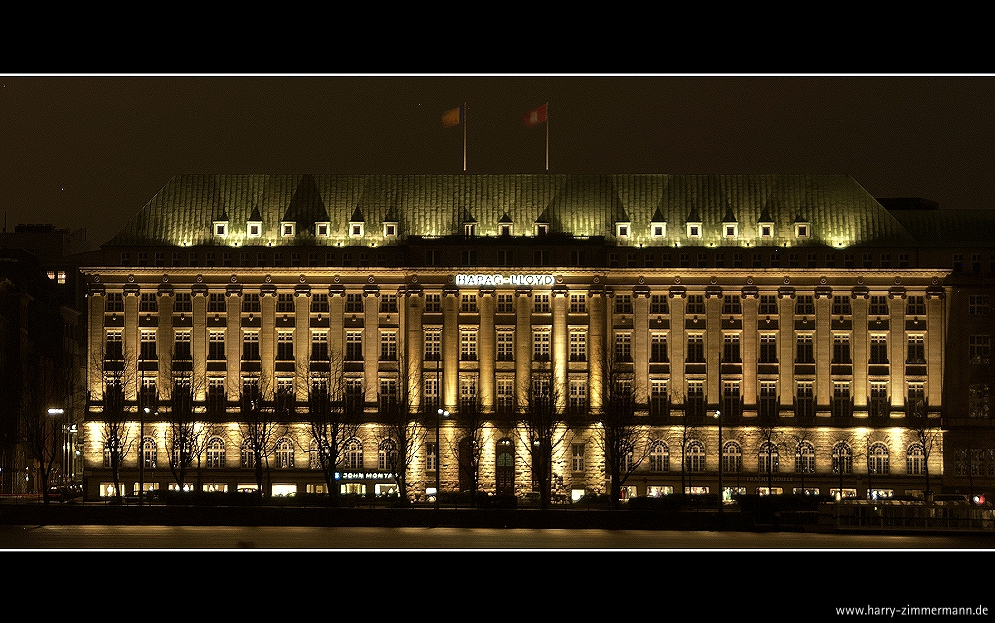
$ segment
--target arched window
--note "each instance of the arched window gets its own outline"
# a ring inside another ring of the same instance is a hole
[[[388,471],[392,472],[397,468],[398,456],[396,443],[390,439],[385,439],[380,444],[378,450],[378,469],[382,471]]]
[[[182,439],[174,440],[172,451],[172,466],[177,467],[182,466],[187,467],[191,467],[194,458],[191,439]]]
[[[921,475],[925,473],[925,455],[923,445],[919,443],[914,443],[909,446],[907,453],[907,474],[912,475]]]
[[[108,440],[104,442],[103,461],[104,467],[109,468],[113,467],[115,461],[120,461],[120,442],[116,437]]]
[[[255,453],[252,447],[250,440],[245,440],[242,444],[240,450],[240,464],[242,468],[250,469],[255,467]]]
[[[345,450],[345,467],[348,469],[363,469],[363,449],[362,444],[357,438],[352,438],[346,443]]]
[[[321,451],[319,443],[317,439],[312,439],[308,451],[309,469],[315,470],[322,469]]]
[[[206,462],[208,468],[221,468],[225,467],[226,459],[226,446],[224,440],[219,437],[213,437],[208,442],[206,450]]]
[[[890,464],[888,448],[881,442],[876,442],[869,447],[867,460],[868,464],[868,472],[872,474],[890,474]]]
[[[769,442],[764,442],[761,446],[758,455],[758,473],[777,473],[779,470],[779,454],[777,446]]]
[[[845,442],[839,442],[834,445],[832,453],[832,469],[834,474],[853,474],[853,455],[850,446]]]
[[[796,449],[795,464],[795,473],[815,473],[815,449],[812,443],[806,440],[799,442]]]
[[[157,445],[155,439],[152,437],[145,437],[143,441],[141,456],[145,469],[155,469],[157,466]]]
[[[733,473],[737,473],[742,471],[742,447],[737,441],[730,441],[725,443],[723,447],[722,468],[724,472]]]
[[[697,440],[693,440],[688,443],[686,454],[688,467],[687,471],[692,472],[701,472],[705,471],[705,449],[703,444]]]
[[[655,472],[666,472],[670,470],[669,461],[669,448],[663,441],[657,441],[653,443],[649,456],[650,462],[650,471]]]
[[[285,438],[281,438],[275,445],[275,449],[276,467],[280,469],[288,469],[294,467],[294,446],[292,440]]]

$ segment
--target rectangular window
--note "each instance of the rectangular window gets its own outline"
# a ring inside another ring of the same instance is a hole
[[[398,296],[395,294],[382,294],[380,298],[380,313],[398,313]]]
[[[439,360],[441,357],[441,329],[434,328],[424,329],[424,360]]]
[[[869,362],[872,364],[888,364],[887,336],[883,334],[872,334],[870,340],[870,358]]]
[[[650,361],[660,363],[668,361],[667,337],[666,333],[655,332],[651,334],[650,347]]]
[[[364,310],[362,294],[356,293],[346,293],[345,312],[350,313],[362,313]]]
[[[796,406],[795,413],[797,418],[813,418],[815,415],[815,407],[813,383],[809,381],[798,381],[796,388]]]
[[[615,337],[615,360],[618,362],[632,362],[632,334],[628,332],[618,332]]]
[[[192,356],[191,345],[191,330],[177,330],[175,333],[174,358],[178,360],[190,360]]]
[[[687,335],[686,363],[705,363],[704,350],[704,339],[703,334],[697,333]]]
[[[496,382],[496,408],[499,413],[506,414],[512,413],[514,409],[514,378],[499,377]]]
[[[700,380],[687,380],[687,387],[685,409],[685,416],[699,419],[704,417],[704,382]]]
[[[278,294],[277,301],[276,312],[286,314],[292,313],[295,311],[294,306],[293,294],[287,293]]]
[[[551,309],[550,304],[550,294],[534,294],[534,300],[533,313],[550,313]]]
[[[121,330],[108,330],[106,334],[105,351],[105,358],[109,360],[116,361],[123,360],[123,343]]]
[[[615,295],[614,312],[617,314],[629,314],[633,313],[632,295]]]
[[[991,398],[990,385],[986,383],[975,383],[969,385],[968,408],[968,416],[971,418],[984,418],[986,419],[990,417],[990,402]]]
[[[587,347],[586,340],[587,334],[586,330],[571,329],[569,335],[569,355],[570,361],[586,361],[587,357]]]
[[[345,357],[346,361],[362,361],[363,359],[362,331],[346,331],[346,350]]]
[[[571,294],[570,297],[569,309],[570,313],[586,313],[586,294]]]
[[[440,407],[439,394],[439,376],[434,372],[430,372],[426,371],[423,384],[424,392],[424,407],[430,412]]]
[[[225,293],[210,293],[208,297],[208,312],[216,314],[225,313],[227,309],[226,306]]]
[[[139,311],[143,313],[158,313],[158,306],[157,295],[154,293],[142,293],[139,306]]]
[[[260,296],[258,293],[248,293],[243,296],[242,308],[242,312],[249,313],[259,313],[261,309]]]
[[[990,351],[990,335],[969,335],[969,362],[973,364],[988,364],[991,362]]]
[[[293,338],[293,331],[278,331],[277,338],[277,360],[284,361],[291,361],[294,359]]]
[[[463,294],[461,297],[461,307],[460,309],[461,313],[478,313],[477,302],[477,295],[473,294]]]
[[[814,299],[812,295],[799,295],[796,300],[796,307],[795,311],[796,315],[815,315],[815,310]]]
[[[740,417],[742,414],[742,403],[740,387],[740,381],[723,381],[722,394],[722,416]]]
[[[310,313],[329,313],[329,302],[327,294],[316,294],[312,296],[310,307]]]
[[[869,315],[876,316],[884,316],[888,315],[888,303],[887,296],[874,295],[870,297]]]
[[[433,441],[425,444],[426,453],[425,464],[426,471],[431,472],[435,472],[438,464],[438,458],[437,446]]]
[[[833,356],[832,363],[847,364],[851,363],[850,344],[850,334],[837,333],[833,335]]]
[[[837,418],[849,418],[852,414],[852,402],[849,381],[833,381],[833,392],[831,408],[832,417]]]
[[[872,382],[870,385],[870,395],[868,401],[868,415],[871,417],[884,417],[888,415],[889,411],[889,401],[886,382]]]
[[[777,352],[776,334],[770,333],[760,334],[759,341],[759,363],[777,363],[778,359]]]
[[[152,361],[157,359],[156,346],[156,330],[141,330],[140,359],[147,361]]]
[[[852,314],[851,299],[849,295],[833,295],[832,298],[831,314],[834,316],[847,316]]]
[[[723,298],[722,313],[724,315],[738,315],[742,313],[741,299],[735,295],[728,295]]]
[[[460,400],[460,408],[467,411],[471,411],[477,409],[477,377],[469,375],[461,375],[459,380]]]
[[[775,381],[761,381],[759,386],[758,409],[758,417],[765,423],[769,423],[779,415],[779,400]]]
[[[430,313],[438,313],[442,311],[441,304],[441,294],[427,294],[425,301],[425,312]]]
[[[814,347],[812,334],[807,333],[796,335],[796,363],[814,363]]]
[[[537,328],[533,330],[533,359],[537,361],[548,361],[550,356],[551,336],[551,332],[549,328]]]
[[[926,312],[925,297],[921,295],[911,295],[907,297],[906,314],[908,316],[925,316]]]
[[[655,294],[651,296],[650,303],[650,313],[653,314],[660,315],[669,313],[668,299],[668,295]]]
[[[921,364],[926,362],[925,356],[924,337],[922,334],[911,334],[907,336],[907,363]]]
[[[311,338],[311,361],[329,361],[328,331],[313,331]]]
[[[477,361],[477,330],[473,329],[465,329],[460,331],[460,359],[464,361]]]
[[[514,295],[508,294],[499,294],[497,297],[497,304],[496,309],[497,313],[514,313]]]
[[[989,313],[990,301],[988,295],[970,295],[969,302],[968,313],[971,315],[981,315]]]
[[[245,361],[257,361],[260,359],[259,340],[259,331],[245,331],[243,334],[243,354],[242,359]]]
[[[214,361],[222,361],[226,359],[225,348],[225,332],[222,330],[212,330],[209,332],[208,353],[208,359]]]
[[[740,335],[737,333],[728,333],[723,336],[723,362],[741,362],[740,347]]]
[[[652,379],[650,387],[650,414],[658,416],[664,416],[669,415],[669,398],[667,388],[667,379]]]
[[[581,443],[573,443],[571,446],[571,471],[576,472],[583,472],[585,469],[585,444]]]
[[[385,361],[395,361],[397,358],[397,330],[382,330],[380,337],[380,360]]]
[[[587,391],[587,381],[584,379],[571,379],[569,382],[569,406],[571,413],[578,414],[586,413],[588,404]]]
[[[758,313],[761,315],[770,316],[777,315],[778,311],[777,295],[761,295],[758,308]]]
[[[705,310],[704,295],[696,295],[692,294],[687,296],[687,303],[685,313],[688,315],[701,315],[705,314]]]
[[[925,384],[922,382],[909,382],[907,386],[907,396],[906,398],[907,412],[908,417],[924,417],[928,414],[926,412],[927,407],[926,403]]]

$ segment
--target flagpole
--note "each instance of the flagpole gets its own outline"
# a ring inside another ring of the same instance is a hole
[[[467,109],[466,102],[464,102],[463,109],[463,126],[464,130],[463,135],[463,167],[464,173],[466,173],[467,167],[467,157],[466,153],[467,147]]]
[[[549,133],[548,110],[548,101],[546,104],[546,158],[546,170],[548,173],[549,167]]]

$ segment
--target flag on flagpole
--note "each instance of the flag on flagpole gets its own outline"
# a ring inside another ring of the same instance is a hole
[[[524,124],[529,127],[535,126],[548,121],[547,114],[548,103],[547,103],[527,112],[524,117]]]
[[[441,120],[444,127],[452,127],[460,124],[464,119],[464,114],[463,107],[461,106],[448,110],[443,113]]]

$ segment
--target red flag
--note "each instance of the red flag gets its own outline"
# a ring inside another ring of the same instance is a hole
[[[545,122],[547,122],[547,111],[548,103],[546,103],[526,113],[524,117],[524,124],[529,127],[535,126]]]
[[[452,127],[458,125],[463,121],[464,117],[463,106],[447,110],[442,116],[442,125],[445,127]]]

